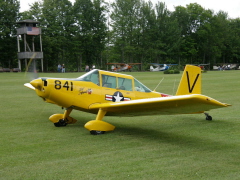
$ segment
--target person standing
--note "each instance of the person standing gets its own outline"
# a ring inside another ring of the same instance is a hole
[[[93,63],[92,68],[93,69],[95,69],[95,65]]]
[[[111,67],[112,72],[113,71],[114,71],[115,68],[113,64]]]
[[[60,72],[61,72],[62,67],[61,64],[58,64],[58,66],[57,71]]]
[[[89,67],[90,66],[86,65],[85,70],[87,73],[89,71]]]
[[[62,73],[65,73],[65,65],[63,63],[62,68]]]

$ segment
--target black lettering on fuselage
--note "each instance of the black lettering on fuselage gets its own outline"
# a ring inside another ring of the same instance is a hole
[[[60,90],[61,88],[65,88],[68,92],[68,90],[73,91],[73,82],[70,81],[70,84],[69,81],[66,81],[63,86],[62,83],[60,80],[55,80],[55,87],[54,85],[55,89]]]
[[[200,74],[197,74],[197,75],[192,86],[190,88],[190,81],[188,71],[186,71],[188,83],[188,87],[189,93],[192,93],[193,90],[198,78]]]

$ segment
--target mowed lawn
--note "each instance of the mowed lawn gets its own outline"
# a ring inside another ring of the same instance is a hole
[[[222,179],[240,180],[240,71],[211,71],[202,74],[202,94],[209,96],[233,106],[209,111],[214,121],[206,121],[203,114],[149,116],[141,117],[104,117],[104,120],[116,126],[116,131],[97,136],[91,135],[83,126],[87,121],[95,119],[95,115],[73,110],[71,115],[79,121],[75,124],[57,128],[47,119],[53,114],[63,112],[61,107],[43,102],[33,91],[23,86],[28,80],[23,73],[0,73],[0,148],[0,180],[58,180],[63,179],[105,180],[142,179],[147,180],[172,179],[213,179],[217,180]],[[182,74],[166,75],[161,72],[128,72],[151,89],[155,89],[160,80],[164,77],[163,81],[157,89],[157,91],[174,95]],[[84,73],[38,73],[44,77],[58,77],[75,78]]]

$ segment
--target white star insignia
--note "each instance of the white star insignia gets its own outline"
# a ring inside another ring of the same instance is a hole
[[[114,96],[115,100],[115,102],[119,102],[124,98],[120,96],[119,95],[119,91],[117,95],[118,96]]]

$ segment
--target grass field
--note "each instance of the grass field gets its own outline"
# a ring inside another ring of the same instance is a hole
[[[56,128],[48,119],[51,114],[64,112],[61,108],[44,102],[31,90],[23,86],[28,80],[23,73],[0,73],[0,124],[1,128],[0,145],[0,180],[58,180],[62,179],[75,180],[83,179],[88,180],[107,180],[111,179],[118,180],[133,179],[154,180],[165,179],[169,180],[190,179],[212,179],[216,180],[223,179],[240,180],[240,97],[240,71],[211,71],[203,74],[202,93],[223,102],[233,105],[231,107],[213,110],[209,112],[214,121],[206,121],[203,114],[192,115],[182,115],[121,118],[122,117],[105,117],[104,120],[116,126],[115,131],[98,136],[91,135],[83,126],[87,121],[95,119],[95,115],[73,110],[71,115],[79,121],[75,124],[60,128]],[[175,94],[181,75],[166,75],[161,72],[132,72],[131,74],[151,89],[155,88],[159,81],[164,77],[163,81],[157,90],[164,93]],[[79,76],[83,73],[70,73],[60,74],[40,73],[39,75],[45,77],[66,77],[73,78]]]

